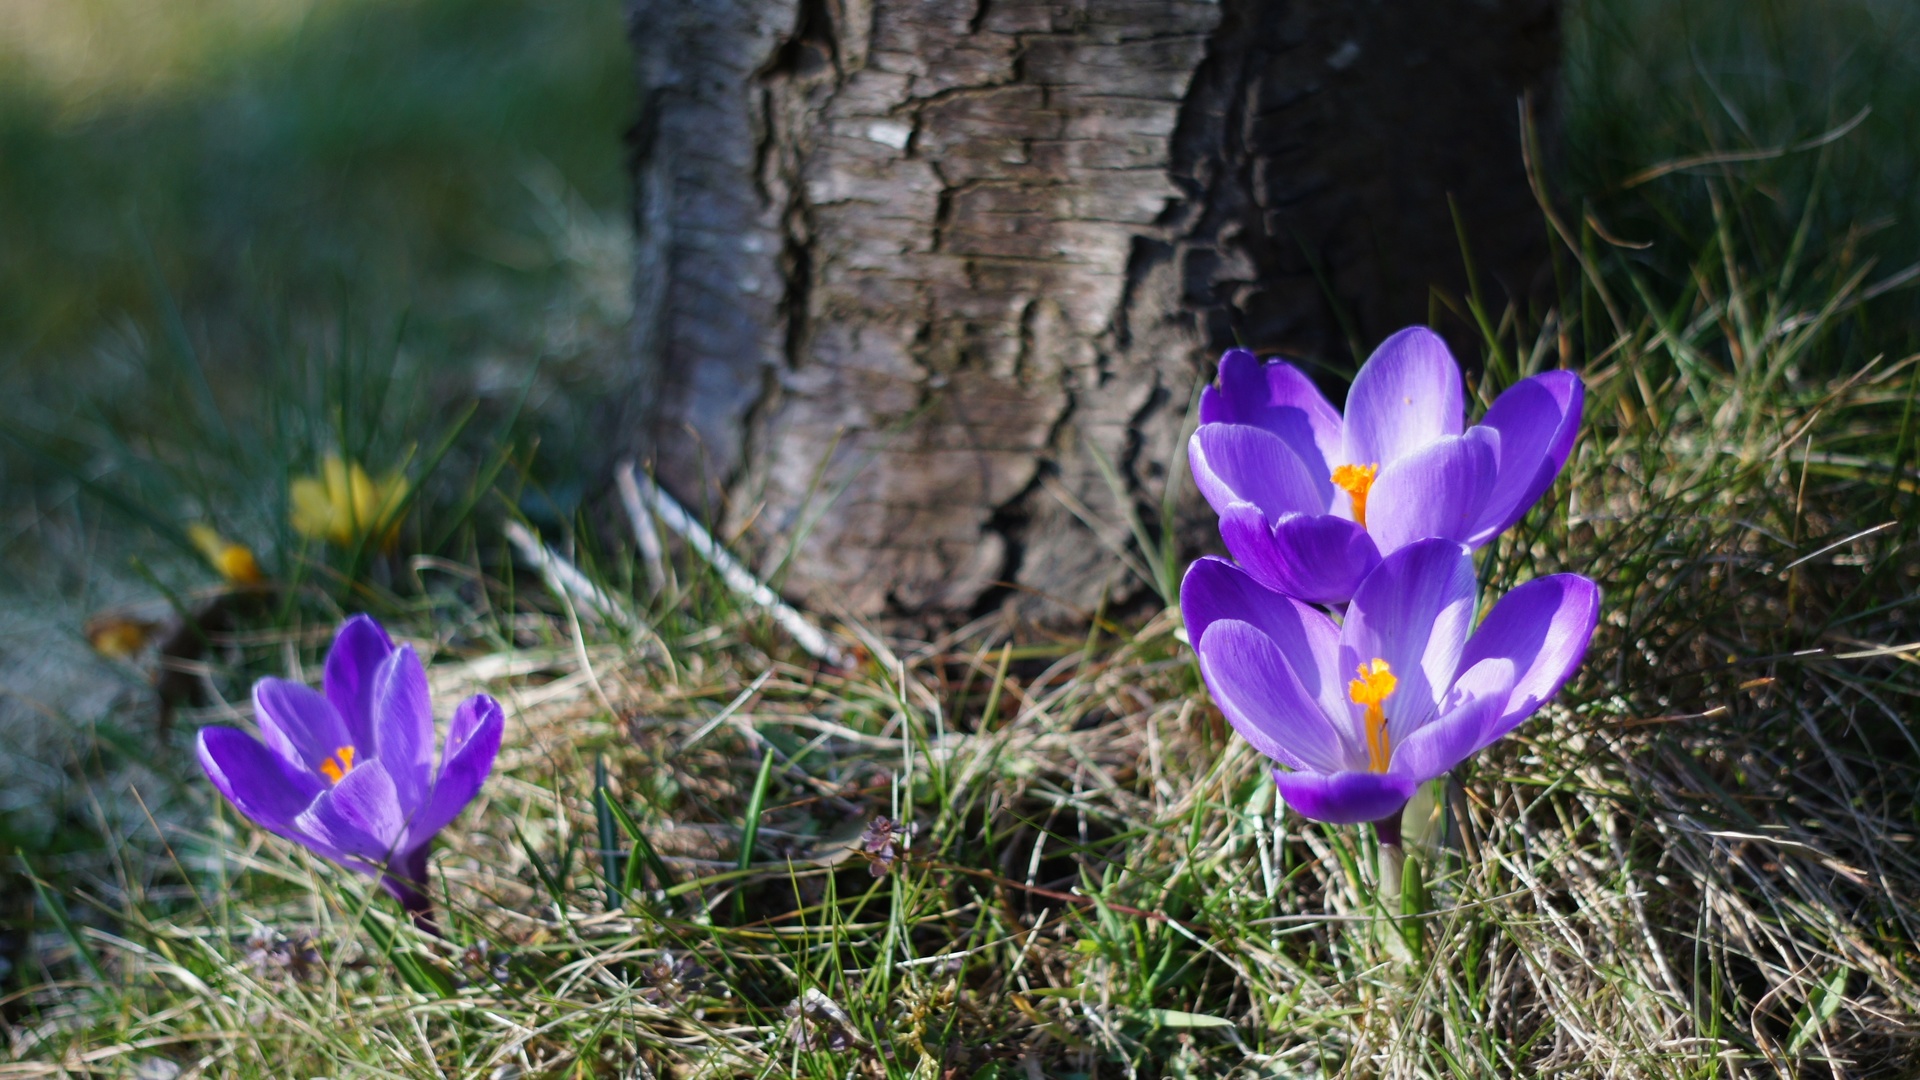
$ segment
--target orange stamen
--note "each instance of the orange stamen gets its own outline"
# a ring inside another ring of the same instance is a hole
[[[1355,522],[1365,529],[1368,496],[1379,469],[1378,464],[1357,465],[1345,464],[1336,468],[1330,478],[1332,483],[1349,494]]]
[[[331,784],[337,785],[354,766],[355,748],[349,744],[338,749],[335,754],[319,764],[318,768],[328,779]]]
[[[1376,773],[1386,773],[1390,760],[1391,746],[1382,704],[1396,690],[1397,680],[1384,660],[1376,658],[1369,663],[1361,663],[1357,672],[1360,677],[1349,683],[1350,700],[1365,707],[1364,719],[1370,770]]]

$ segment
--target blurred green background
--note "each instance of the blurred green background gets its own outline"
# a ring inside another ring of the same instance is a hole
[[[546,436],[545,460],[567,458],[569,390],[593,381],[613,361],[628,285],[623,135],[635,112],[619,7],[611,0],[214,0],[186,5],[110,0],[0,0],[0,396],[8,415],[0,474],[12,496],[0,554],[19,555],[64,521],[76,474],[174,522],[208,518],[270,554],[284,542],[276,488],[330,444],[389,463],[439,436],[449,407],[477,397],[516,430]]]
[[[469,349],[524,320],[560,267],[543,220],[552,197],[577,197],[593,208],[616,208],[624,192],[621,136],[634,111],[618,8],[611,0],[206,0],[186,5],[121,0],[5,0],[0,15],[0,258],[0,346],[9,364],[39,367],[90,348],[117,322],[151,323],[158,311],[149,256],[179,305],[210,327],[216,314],[330,314],[341,301],[415,311],[418,332],[448,349]]]
[[[1710,188],[1722,199],[1743,197],[1740,243],[1766,264],[1782,263],[1797,237],[1810,259],[1830,257],[1858,268],[1874,263],[1869,280],[1877,280],[1920,260],[1920,256],[1920,6],[1904,0],[1572,0],[1565,9],[1563,87],[1564,141],[1559,160],[1559,191],[1571,205],[1589,207],[1617,240],[1659,242],[1630,256],[1636,265],[1669,277],[1683,275],[1717,228]],[[1877,308],[1883,320],[1870,334],[1891,350],[1912,351],[1918,305],[1905,297]],[[1643,181],[1643,176],[1689,159],[1700,163]]]

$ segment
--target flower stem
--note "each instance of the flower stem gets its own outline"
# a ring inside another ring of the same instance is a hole
[[[1383,907],[1389,915],[1397,916],[1402,913],[1402,888],[1405,857],[1404,849],[1398,844],[1380,843],[1379,848],[1379,897]]]
[[[422,888],[417,888],[413,884],[387,875],[382,880],[383,885],[399,902],[416,928],[431,936],[444,939],[445,935],[438,926],[432,902]]]
[[[423,932],[437,938],[445,938],[436,920],[432,901],[427,891],[428,846],[422,845],[414,849],[397,854],[389,863],[379,882],[401,905],[415,926]]]

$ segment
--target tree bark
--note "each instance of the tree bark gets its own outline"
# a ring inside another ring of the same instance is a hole
[[[1482,279],[1522,294],[1545,246],[1519,160],[1515,99],[1550,82],[1558,55],[1556,0],[1221,0],[630,0],[630,24],[646,106],[635,136],[637,250],[633,417],[630,427],[667,487],[758,539],[798,600],[858,615],[963,615],[1013,598],[1033,614],[1085,612],[1106,590],[1131,588],[1113,551],[1130,543],[1129,510],[1154,523],[1168,474],[1184,468],[1182,440],[1193,396],[1222,349],[1237,342],[1349,371],[1358,347],[1430,314],[1429,286],[1462,293],[1465,281],[1447,197],[1456,199]],[[1181,528],[1204,529],[1188,498]]]

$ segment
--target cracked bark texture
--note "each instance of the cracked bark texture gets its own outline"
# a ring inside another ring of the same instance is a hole
[[[1515,99],[1550,85],[1559,53],[1556,0],[1222,0],[629,0],[629,24],[647,111],[635,131],[636,264],[634,436],[669,488],[757,539],[792,596],[830,611],[952,619],[1010,599],[1036,615],[1085,613],[1105,591],[1134,589],[1114,552],[1129,542],[1128,511],[1154,522],[1196,390],[1222,349],[1236,342],[1350,371],[1349,332],[1365,346],[1429,313],[1429,288],[1465,289],[1447,197],[1457,200],[1482,278],[1521,295],[1545,248],[1519,160]],[[1192,497],[1183,501],[1182,540],[1204,542],[1209,520]]]

